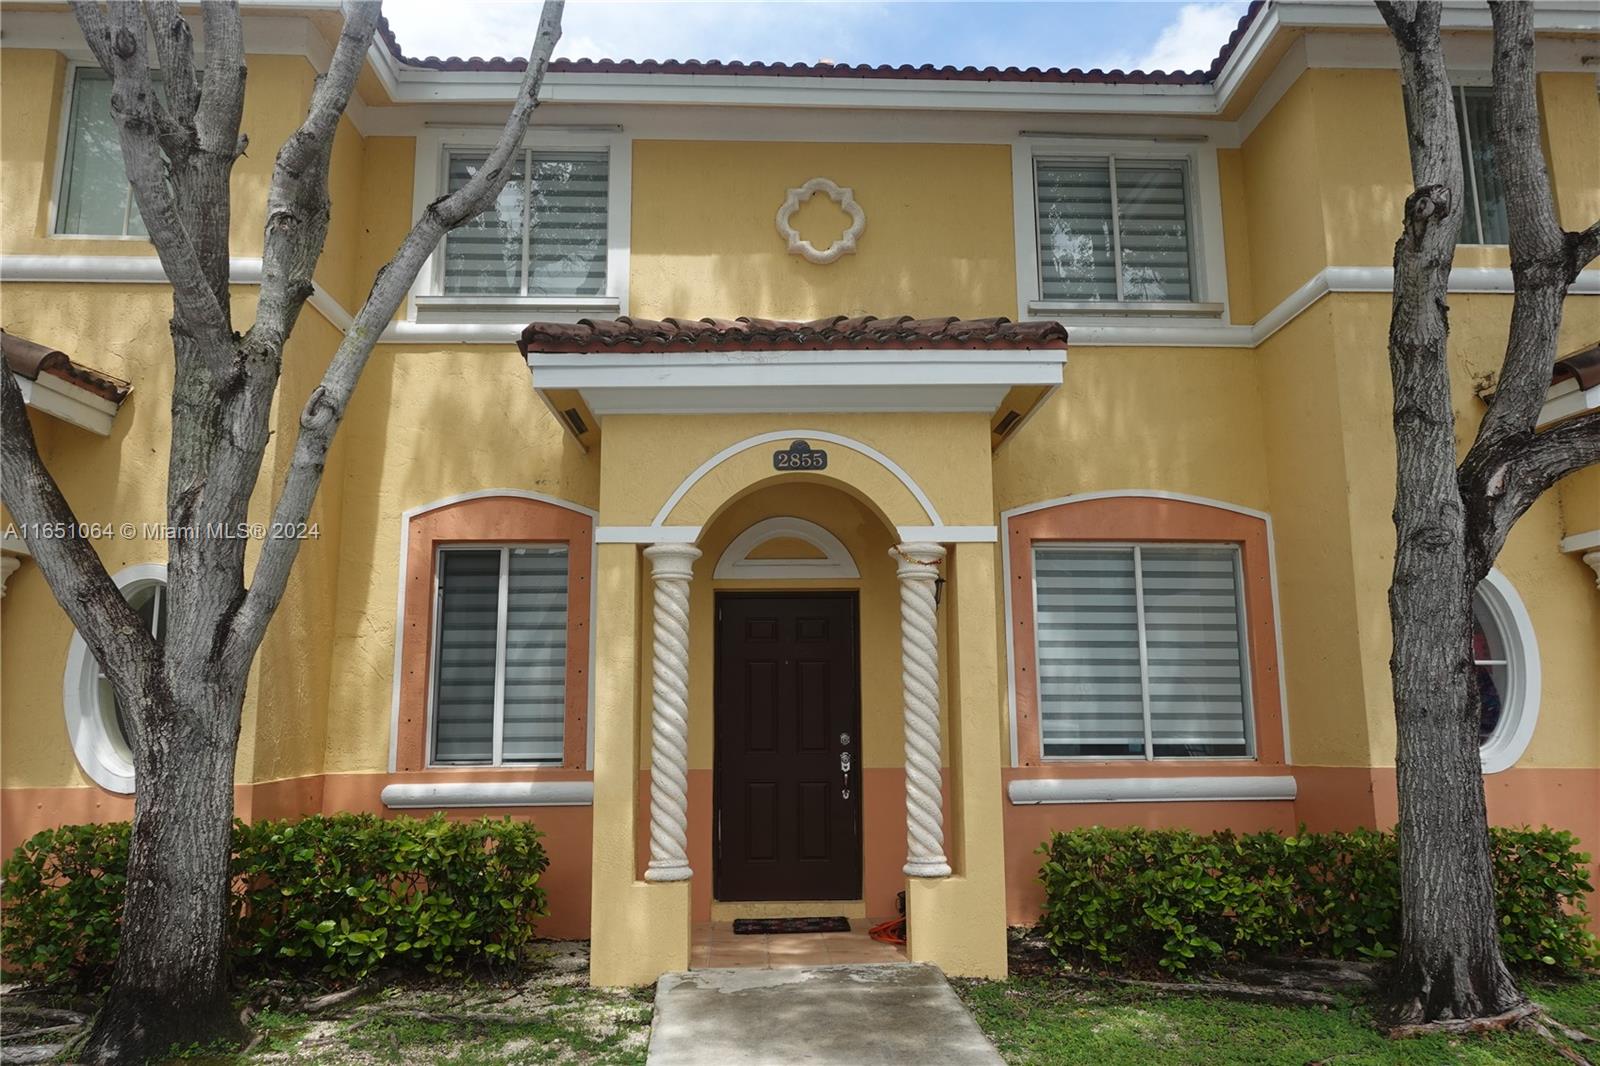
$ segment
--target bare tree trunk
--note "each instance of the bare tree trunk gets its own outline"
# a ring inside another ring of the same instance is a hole
[[[82,1056],[88,1063],[127,1063],[165,1056],[174,1048],[236,1042],[246,1032],[232,1001],[228,947],[234,760],[243,687],[215,686],[203,694],[208,705],[185,705],[170,697],[149,699],[144,709],[150,737],[136,757],[137,790],[122,925],[122,950],[107,997]]]
[[[93,547],[81,539],[51,539],[30,545],[44,578],[114,686],[134,756],[136,793],[120,954],[106,999],[82,1055],[90,1063],[141,1063],[186,1046],[236,1039],[243,1029],[230,1003],[228,937],[234,765],[246,677],[290,576],[299,540],[270,537],[246,587],[244,540],[222,533],[245,523],[267,443],[283,348],[309,295],[332,211],[327,182],[335,136],[381,17],[371,0],[345,0],[341,33],[326,72],[318,78],[306,117],[278,152],[269,190],[257,319],[242,338],[233,328],[228,271],[231,168],[247,143],[239,131],[246,74],[242,26],[235,2],[205,4],[206,68],[195,70],[192,34],[175,0],[100,3],[74,0],[73,8],[88,45],[109,77],[126,174],[172,290],[174,375],[166,521],[186,535],[168,541],[168,622],[162,642],[154,641],[110,579]],[[275,528],[304,524],[318,490],[328,449],[378,337],[443,236],[495,203],[524,139],[560,29],[562,0],[547,0],[518,94],[496,144],[471,181],[430,204],[379,275],[301,414],[293,462],[272,512]],[[40,459],[20,392],[8,369],[0,366],[4,502],[24,526],[77,526],[71,509]],[[156,57],[165,74],[165,93],[156,92],[150,71]]]
[[[1497,163],[1507,193],[1516,293],[1508,348],[1497,391],[1474,446],[1458,469],[1448,356],[1448,280],[1465,199],[1456,113],[1440,44],[1440,3],[1378,2],[1398,46],[1414,182],[1394,256],[1394,295],[1389,340],[1396,446],[1396,553],[1389,595],[1402,893],[1402,942],[1389,1008],[1393,1022],[1408,1025],[1502,1015],[1526,1003],[1500,953],[1479,742],[1480,703],[1472,655],[1471,602],[1512,524],[1560,475],[1600,458],[1600,418],[1590,416],[1539,435],[1534,426],[1549,380],[1565,291],[1592,253],[1593,234],[1563,234],[1558,226],[1539,144],[1530,7],[1495,3]]]

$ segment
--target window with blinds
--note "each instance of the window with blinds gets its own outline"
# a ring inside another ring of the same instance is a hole
[[[1252,754],[1248,656],[1239,551],[1231,546],[1085,546],[1037,545],[1034,552],[1037,670],[1042,747],[1044,757],[1122,759],[1243,757]]]
[[[563,758],[567,635],[568,555],[565,545],[531,545],[490,548],[448,548],[439,553],[432,728],[432,763],[502,765],[561,762]]]
[[[1196,301],[1197,297],[1193,265],[1187,161],[1106,157],[1083,160],[1038,160],[1035,169],[1041,298],[1046,301]]]
[[[442,293],[457,296],[594,296],[606,293],[608,213],[608,156],[603,152],[554,153],[525,151],[514,161],[512,174],[493,207],[445,237]],[[487,158],[485,153],[450,152],[447,158],[447,185],[450,192],[459,189],[476,174]]]

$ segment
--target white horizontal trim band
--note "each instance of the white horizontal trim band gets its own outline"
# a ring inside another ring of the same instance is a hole
[[[593,804],[593,782],[585,781],[479,782],[392,784],[384,787],[381,793],[382,804],[391,809],[441,809],[467,807],[553,806],[588,806]]]
[[[1392,292],[1392,266],[1329,266],[1320,271],[1252,325],[1227,325],[1202,322],[1123,324],[1065,319],[1073,346],[1256,347],[1330,292]],[[0,256],[0,282],[166,283],[158,260],[153,256],[101,256],[20,254]],[[425,324],[401,321],[389,324],[380,338],[380,343],[481,343],[514,345],[519,331],[507,324]],[[1450,272],[1449,292],[1510,293],[1514,290],[1510,268],[1457,267]],[[351,314],[318,285],[310,301],[340,331],[349,327]],[[232,284],[260,284],[261,259],[240,257],[229,260]],[[1569,296],[1600,296],[1600,269],[1585,270],[1569,289]],[[1027,351],[1026,358],[1042,362],[1052,354],[1048,351]],[[912,352],[927,361],[932,352]],[[786,359],[801,353],[782,353]]]
[[[595,539],[597,543],[655,544],[659,543],[692,544],[698,541],[702,528],[698,526],[601,526],[596,528]]]
[[[595,532],[596,543],[657,544],[693,544],[699,540],[703,527],[697,526],[598,526]],[[929,525],[925,526],[898,526],[897,531],[902,542],[925,541],[944,543],[995,543],[998,539],[998,527],[994,525],[974,525],[964,526]]]
[[[1008,783],[1008,796],[1013,805],[1114,803],[1140,802],[1289,801],[1296,799],[1297,785],[1293,775],[1267,777],[1253,776],[1087,778],[1060,779],[1018,778]]]
[[[951,526],[947,525],[929,525],[925,526],[898,526],[898,532],[902,542],[969,543],[995,543],[998,539],[998,527],[994,525]]]
[[[1600,529],[1596,529],[1571,535],[1562,539],[1559,544],[1560,550],[1565,553],[1587,552],[1600,549]]]

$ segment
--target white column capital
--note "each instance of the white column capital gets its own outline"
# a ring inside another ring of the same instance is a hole
[[[658,581],[678,579],[687,581],[691,579],[693,564],[703,554],[699,548],[689,544],[671,543],[659,543],[644,549],[644,556],[652,561],[652,578]]]
[[[689,587],[694,563],[702,552],[692,544],[662,543],[646,548],[643,554],[651,560],[654,591],[652,675],[651,854],[645,878],[649,882],[687,881],[693,875],[687,859],[687,760],[689,624]]]
[[[940,576],[940,568],[947,553],[943,545],[927,542],[907,542],[896,545],[889,550],[890,557],[896,561],[898,577],[902,580],[934,580]]]

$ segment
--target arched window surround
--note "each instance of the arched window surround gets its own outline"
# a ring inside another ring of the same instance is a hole
[[[1278,619],[1275,566],[1270,517],[1262,512],[1211,499],[1157,491],[1123,490],[1070,496],[1010,509],[1002,514],[1012,766],[1033,767],[1058,763],[1042,755],[1035,662],[1033,549],[1036,543],[1212,543],[1236,545],[1240,551],[1251,679],[1250,701],[1255,748],[1253,756],[1218,760],[1196,758],[1110,761],[1073,760],[1071,765],[1090,772],[1096,767],[1146,774],[1192,773],[1229,766],[1236,773],[1286,765],[1290,762]]]

